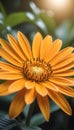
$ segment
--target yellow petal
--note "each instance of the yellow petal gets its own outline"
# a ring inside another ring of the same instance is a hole
[[[71,57],[67,58],[54,66],[55,67],[52,67],[56,69],[61,68],[71,63],[72,62],[74,62],[74,56],[69,56]]]
[[[0,67],[0,73],[3,73],[7,71],[3,70],[2,70]]]
[[[40,53],[40,57],[41,59],[45,59],[46,55],[47,57],[47,52],[48,52],[51,46],[52,42],[52,37],[48,35],[43,39],[43,40],[41,44]]]
[[[71,62],[71,63],[61,68],[56,69],[56,66],[53,66],[52,69],[54,72],[55,74],[57,72],[58,73],[68,70],[74,67],[74,62]]]
[[[22,52],[22,51],[17,40],[10,34],[6,36],[8,36],[8,39],[12,47],[15,51],[17,54],[19,58],[20,56],[20,59],[24,61],[26,58]]]
[[[24,65],[18,62],[10,55],[2,48],[0,48],[0,56],[6,60],[7,61],[13,64],[14,65],[19,66],[17,67],[22,67]]]
[[[35,87],[35,82],[29,81],[28,80],[25,84],[25,88],[27,89],[31,89],[31,88]]]
[[[26,104],[25,103],[24,98],[25,92],[26,91],[22,90],[18,93],[17,93],[12,102],[9,109],[9,117],[12,118],[16,118],[23,110]]]
[[[73,85],[74,87],[74,78],[67,78],[71,83],[71,87]]]
[[[68,102],[64,97],[64,96],[57,92],[53,91],[48,91],[48,94],[51,99],[60,107],[63,111],[69,115],[72,115],[72,111],[70,106]]]
[[[62,44],[62,41],[58,39],[56,39],[53,43],[50,49],[49,50],[48,55],[45,60],[47,62],[53,59],[57,54],[61,48]]]
[[[27,82],[23,79],[19,79],[19,80],[14,81],[9,87],[8,91],[11,92],[16,92],[24,88],[25,86],[25,82]]]
[[[57,73],[53,72],[54,73],[53,76],[64,76],[62,77],[67,76],[73,76],[74,74],[74,70],[68,70],[66,71],[65,71],[61,73]]]
[[[74,89],[70,87],[61,86],[57,87],[59,88],[59,92],[68,96],[73,97],[74,97]]]
[[[50,113],[50,109],[49,102],[47,96],[43,97],[42,97],[38,95],[37,96],[37,101],[40,109],[44,117],[48,122],[49,120]]]
[[[18,59],[18,55],[17,57],[16,53],[10,45],[11,44],[8,44],[5,40],[1,39],[0,38],[0,42],[2,46],[2,47],[8,54],[14,58],[17,62],[22,63],[20,59],[19,57]]]
[[[11,64],[0,61],[0,68],[6,71],[13,73],[20,73],[21,72],[21,68],[11,65]]]
[[[67,86],[71,85],[72,87],[74,85],[74,81],[73,83],[69,78],[59,77],[52,77],[48,80],[51,82],[57,84],[55,85]]]
[[[32,47],[32,51],[33,55],[34,58],[38,58],[40,54],[40,50],[42,39],[42,37],[40,33],[39,32],[35,34],[37,35],[34,36]]]
[[[5,80],[14,80],[24,78],[24,76],[23,75],[18,73],[19,74],[14,73],[16,74],[12,73],[4,72],[0,72],[0,79]]]
[[[35,93],[35,89],[33,87],[32,89],[26,90],[25,96],[25,100],[26,104],[31,104],[35,99],[36,94]]]
[[[46,96],[47,94],[47,90],[44,85],[38,83],[38,85],[36,82],[35,86],[36,92],[42,96]]]
[[[26,55],[27,58],[30,59],[32,58],[32,55],[30,45],[27,38],[26,37],[23,33],[19,32],[18,33],[18,38],[19,44],[22,50],[24,55]]]
[[[73,47],[68,47],[64,49],[59,52],[54,58],[54,59],[51,60],[50,63],[52,66],[60,62],[65,58],[66,60],[66,57],[70,55],[74,49]]]
[[[13,92],[9,92],[8,90],[9,86],[14,82],[12,81],[7,81],[1,84],[0,85],[0,96],[6,96],[12,93]]]
[[[45,87],[49,89],[54,91],[58,91],[58,87],[54,84],[49,81],[45,81],[47,82],[42,83]]]

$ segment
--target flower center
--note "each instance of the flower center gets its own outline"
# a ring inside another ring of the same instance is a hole
[[[40,82],[48,80],[48,79],[50,76],[52,72],[50,65],[43,61],[44,60],[36,59],[32,59],[34,60],[25,61],[24,64],[23,71],[24,69],[23,73],[24,71],[24,75],[27,79],[37,81],[35,82]]]

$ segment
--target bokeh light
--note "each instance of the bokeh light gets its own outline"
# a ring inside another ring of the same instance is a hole
[[[54,15],[53,16],[56,21],[57,19],[58,24],[59,23],[66,19],[70,19],[74,17],[74,0],[46,0],[38,1],[40,0],[33,0],[36,1],[36,2],[41,9],[44,9],[48,12],[52,12]]]
[[[70,3],[70,0],[49,0],[49,3],[51,7],[52,5],[53,9],[60,10],[64,8],[66,9],[68,5],[69,7]]]

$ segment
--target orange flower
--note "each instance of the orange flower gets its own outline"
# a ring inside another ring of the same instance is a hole
[[[74,97],[74,89],[68,86],[73,86],[74,84],[74,79],[70,76],[74,75],[74,68],[73,70],[74,64],[74,54],[73,52],[74,48],[72,47],[68,47],[62,50],[60,50],[62,45],[62,41],[58,39],[56,39],[53,43],[52,41],[52,37],[48,35],[43,39],[42,38],[41,34],[38,32],[35,36],[33,40],[32,48],[32,52],[29,43],[26,37],[20,32],[18,32],[18,40],[16,40],[13,36],[9,34],[8,37],[9,43],[2,39],[0,39],[0,45],[1,43],[0,50],[0,56],[5,59],[3,60],[5,61],[0,61],[0,79],[3,80],[8,80],[1,84],[0,85],[0,96],[5,96],[11,94],[15,92],[18,92],[14,98],[14,99],[11,104],[9,110],[9,115],[12,119],[13,118],[17,117],[22,111],[27,104],[31,104],[36,99],[38,103],[40,109],[44,116],[47,121],[49,120],[50,112],[50,107],[48,97],[50,97],[63,111],[69,115],[73,114],[72,113],[71,107],[65,98],[62,94],[64,94],[68,96]]]

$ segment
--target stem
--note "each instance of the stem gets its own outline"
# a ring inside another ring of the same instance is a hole
[[[29,126],[30,124],[31,117],[34,109],[35,103],[35,102],[31,104],[29,110],[28,115],[26,119],[26,125]]]

